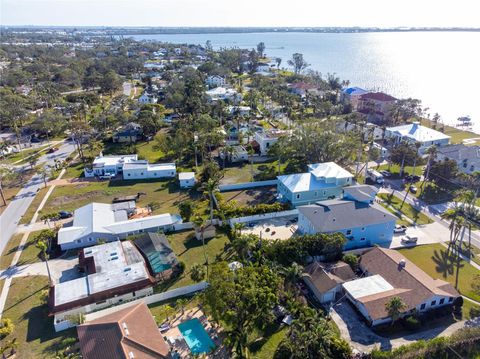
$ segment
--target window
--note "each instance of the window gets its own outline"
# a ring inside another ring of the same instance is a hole
[[[420,308],[420,310],[426,309],[425,308],[426,304],[424,303],[423,303]]]
[[[443,299],[440,299],[439,303],[440,305],[444,304],[445,300],[445,298],[441,298]]]
[[[100,305],[106,303],[106,300],[102,300],[104,301],[100,301],[95,303],[96,305]]]
[[[325,189],[323,192],[324,197],[325,196],[327,192],[326,191]]]
[[[364,231],[365,231],[365,227],[362,227],[361,230]]]
[[[297,194],[296,197],[298,200],[300,198],[300,194]]]
[[[431,302],[431,306],[435,306],[436,304],[436,300],[434,300]]]
[[[366,239],[367,238],[363,237],[359,239],[362,241],[365,241]]]
[[[448,302],[452,302],[453,301],[453,297],[449,297]]]
[[[142,177],[144,174],[142,171],[141,173]]]
[[[314,193],[315,198],[316,197],[318,193],[317,192],[316,190]]]
[[[346,234],[347,236],[352,234],[352,229],[351,231],[350,229],[346,231]]]
[[[128,172],[127,176],[131,176],[130,172],[129,174]]]

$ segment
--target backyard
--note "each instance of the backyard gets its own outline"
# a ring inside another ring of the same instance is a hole
[[[45,292],[48,288],[48,281],[46,277],[34,276],[30,277],[13,279],[3,314],[5,318],[10,318],[15,326],[14,332],[4,340],[16,338],[18,342],[19,346],[17,351],[16,358],[54,358],[58,353],[76,342],[76,331],[74,328],[58,333],[55,332],[53,324],[53,317],[48,317],[48,308],[45,302]]]
[[[222,192],[221,196],[225,202],[229,202],[234,201],[240,206],[251,205],[266,204],[270,204],[274,202],[277,194],[276,187],[272,186],[265,186],[267,187],[262,187],[243,190],[235,191]]]
[[[467,262],[460,260],[459,265],[457,265],[455,258],[447,254],[444,246],[440,244],[432,244],[413,247],[399,250],[405,257],[411,261],[433,278],[447,281],[453,285],[458,281],[457,289],[461,294],[480,302],[480,296],[472,291],[471,285],[476,275],[480,274],[480,271]]]

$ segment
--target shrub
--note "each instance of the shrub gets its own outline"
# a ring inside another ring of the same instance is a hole
[[[14,325],[11,319],[7,318],[3,318],[0,322],[0,339],[2,339],[9,335],[13,332],[14,328]]]
[[[404,323],[406,328],[409,330],[417,330],[420,326],[421,325],[420,321],[416,318],[412,316],[408,316],[410,317],[406,318]]]
[[[342,259],[343,261],[349,265],[354,272],[356,272],[358,269],[359,264],[359,260],[357,256],[353,254],[345,254]]]
[[[184,262],[182,261],[180,261],[177,266],[178,274],[180,275],[184,273],[186,266]]]
[[[290,209],[290,205],[283,203],[277,203],[279,202],[271,204],[262,204],[251,206],[242,206],[244,207],[236,206],[229,206],[222,204],[220,206],[220,210],[224,214],[226,218],[232,218],[262,214],[284,211]]]

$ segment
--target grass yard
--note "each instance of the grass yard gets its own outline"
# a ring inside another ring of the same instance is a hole
[[[477,138],[479,137],[479,135],[473,132],[467,130],[463,130],[455,127],[449,126],[445,126],[445,128],[444,133],[449,136],[451,136],[451,141],[449,141],[453,144],[462,143],[462,141],[466,139]],[[425,119],[421,121],[421,124],[428,127],[432,127],[432,122],[426,119]],[[439,130],[442,126],[436,126]],[[474,144],[478,144],[476,143],[471,143]]]
[[[286,335],[288,328],[284,327],[267,338],[266,339],[259,348],[258,350],[254,351],[252,350],[251,355],[252,353],[252,358],[257,359],[270,359],[274,357],[274,354],[277,348]]]
[[[71,329],[56,333],[53,324],[53,317],[48,317],[48,308],[44,300],[44,290],[48,290],[48,278],[40,276],[31,276],[33,277],[17,278],[13,279],[3,314],[5,318],[10,318],[13,322],[15,326],[14,332],[4,340],[16,338],[19,344],[16,356],[17,359],[46,358],[56,358],[58,352],[62,351],[76,342],[76,329]],[[4,344],[0,341],[0,345]]]
[[[16,195],[21,188],[22,187],[15,186],[11,186],[13,187],[5,187],[4,186],[3,191],[7,205],[5,206],[3,206],[3,202],[0,197],[0,202],[2,205],[0,208],[0,215],[1,215],[11,201]]]
[[[70,164],[66,169],[66,171],[63,177],[67,179],[72,178],[79,178],[84,176],[84,164],[81,162],[77,162]]]
[[[155,303],[148,306],[153,317],[158,325],[162,324],[166,320],[167,316],[170,318],[181,311],[181,308],[177,304],[178,297],[175,300],[166,302]],[[191,309],[199,305],[199,302],[198,298],[194,296],[195,297],[185,297],[188,301],[184,308],[186,310]]]
[[[127,181],[119,180],[94,182],[70,185],[57,186],[44,207],[49,209],[42,212],[49,213],[64,210],[72,211],[86,204],[93,202],[111,203],[114,197],[129,195],[135,195],[141,191],[147,195],[142,195],[137,203],[138,206],[143,207],[152,202],[156,202],[159,206],[154,210],[154,214],[167,213],[178,213],[178,204],[187,199],[198,199],[202,195],[194,190],[189,192],[180,190],[175,179],[169,181],[147,180],[138,181],[134,180]]]
[[[222,192],[221,195],[225,202],[235,201],[238,205],[243,206],[248,205],[269,204],[274,203],[277,194],[276,187],[272,186],[262,187],[243,190],[235,191]]]
[[[26,149],[17,153],[12,153],[11,155],[7,155],[4,159],[0,160],[0,164],[12,164],[18,161],[21,161],[17,163],[19,163],[28,162],[27,157],[40,152],[44,151],[50,145],[45,145],[38,148],[28,149]]]
[[[445,280],[455,286],[457,274],[457,266],[454,260],[451,256],[447,256],[445,247],[441,244],[433,244],[431,245],[423,245],[399,250],[406,258],[410,260],[433,278]],[[461,260],[458,272],[458,284],[457,289],[461,294],[473,299],[480,302],[480,296],[473,293],[471,286],[475,276],[480,274],[480,271],[465,261]]]
[[[407,203],[406,202],[401,206],[403,200],[395,196],[391,197],[391,195],[386,193],[381,193],[377,195],[387,203],[415,222],[420,225],[424,224],[428,224],[434,222],[430,218]]]
[[[9,267],[17,250],[23,236],[23,234],[16,234],[11,237],[11,238],[7,244],[1,257],[0,258],[0,269],[5,269]]]
[[[396,222],[396,224],[400,225],[411,226],[412,224],[411,222],[404,218],[406,217],[400,214],[396,211],[391,208],[386,204],[383,202],[380,203],[380,204],[391,213],[394,215],[398,218]]]
[[[185,262],[185,271],[182,276],[178,277],[173,280],[162,283],[157,286],[156,290],[163,291],[187,285],[194,284],[194,283],[190,277],[190,270],[194,263],[203,264],[204,262],[204,254],[201,241],[196,239],[193,230],[188,230],[175,233],[167,236],[169,242],[179,261]],[[225,245],[230,242],[226,234],[217,229],[217,235],[213,238],[206,241],[205,247],[209,263],[212,263],[220,259],[224,260],[229,257],[229,253],[225,253]]]
[[[391,164],[390,166],[386,164],[378,167],[378,171],[384,170],[388,170],[392,173],[392,177],[397,178],[399,177],[400,169],[400,165],[396,164]],[[413,166],[404,166],[404,175],[408,174],[410,175],[414,174],[419,176],[423,175],[424,170],[425,166],[421,165],[417,165],[414,170]],[[375,170],[377,170],[376,167]]]
[[[155,163],[159,162],[164,158],[165,154],[161,151],[157,149],[154,149],[156,142],[157,141],[150,141],[148,142],[141,142],[136,144],[136,149],[139,159],[143,159],[147,160],[151,163]]]
[[[32,232],[30,233],[24,248],[17,264],[18,266],[23,265],[29,264],[42,261],[39,255],[40,251],[35,245],[35,236],[41,231],[35,231],[37,232]]]
[[[34,199],[23,216],[21,218],[19,222],[19,224],[25,224],[29,223],[32,219],[38,207],[42,201],[48,191],[49,187],[42,187],[39,192],[37,192]],[[40,218],[41,216],[41,211],[39,216]]]

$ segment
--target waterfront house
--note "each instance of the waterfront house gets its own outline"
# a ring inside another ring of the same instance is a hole
[[[57,283],[49,289],[49,303],[50,313],[55,315],[56,324],[76,314],[81,313],[85,314],[117,304],[149,295],[153,293],[152,285],[156,282],[149,272],[142,256],[134,245],[129,241],[115,241],[79,250],[78,261],[78,270],[85,275]],[[72,266],[72,271],[77,269]]]
[[[396,144],[402,142],[407,142],[413,145],[416,143],[420,143],[419,153],[423,154],[427,148],[433,145],[440,147],[448,145],[450,141],[450,136],[438,131],[421,125],[417,122],[394,127],[386,127],[385,137],[391,139]]]
[[[421,314],[430,310],[455,304],[460,295],[456,289],[448,282],[432,278],[397,251],[378,247],[374,247],[366,252],[361,256],[359,266],[365,277],[342,284],[347,297],[351,302],[365,318],[370,325],[374,326],[391,322],[391,318],[386,309],[386,304],[394,297],[399,297],[407,305],[401,316],[411,315],[415,313]]]
[[[196,183],[195,173],[193,172],[181,172],[177,174],[179,179],[180,188],[192,188]]]
[[[129,163],[134,162],[138,160],[138,155],[135,154],[131,155],[120,155],[104,156],[101,154],[96,157],[90,167],[85,167],[84,171],[85,177],[91,177],[109,175],[117,175],[123,172],[123,167],[125,163]]]
[[[222,101],[229,101],[232,103],[236,104],[240,103],[242,99],[242,95],[235,90],[230,88],[222,87],[217,87],[210,90],[206,91],[206,94],[210,102]]]
[[[74,211],[74,217],[72,226],[61,228],[58,233],[58,244],[62,250],[85,247],[94,245],[100,241],[113,241],[125,238],[129,235],[146,232],[169,231],[174,230],[176,224],[182,223],[182,219],[179,215],[163,214],[132,219],[128,219],[135,207],[134,202],[123,202],[114,204],[96,203],[91,203],[79,208]]]
[[[279,200],[285,202],[289,202],[295,207],[331,198],[337,198],[341,196],[343,191],[343,187],[353,184],[353,175],[335,163],[331,162],[324,163],[312,164],[308,166],[308,172],[302,173],[278,176],[277,192]]]
[[[376,187],[365,185],[350,186],[343,189],[344,194],[342,199],[336,199],[320,201],[313,204],[298,207],[299,212],[298,223],[298,231],[305,234],[328,233],[333,233],[338,232],[344,234],[347,239],[344,249],[351,249],[365,247],[369,247],[377,244],[388,245],[392,240],[397,217],[393,215],[384,208],[374,201],[377,191]]]
[[[358,96],[357,111],[367,116],[367,121],[372,123],[379,124],[383,123],[389,114],[390,110],[397,100],[397,99],[389,95],[382,92],[369,92]]]
[[[337,295],[342,291],[342,284],[356,278],[356,277],[350,266],[346,262],[339,261],[332,263],[324,263],[315,261],[305,267],[301,277],[304,282],[314,295],[319,302],[323,304],[331,302],[335,300]]]
[[[144,302],[132,304],[119,310],[114,310],[103,316],[87,322],[78,326],[77,329],[81,354],[83,359],[103,359],[107,358],[130,359],[167,359],[171,358],[170,349],[159,330],[157,325],[148,307]]]
[[[477,171],[480,171],[480,146],[467,146],[463,144],[456,144],[452,145],[449,145],[437,148],[436,161],[443,161],[448,159],[453,160],[457,163],[458,170],[466,174],[472,174]]]
[[[368,93],[368,91],[363,89],[359,87],[351,87],[343,89],[340,95],[340,100],[345,103],[349,103],[353,106],[352,107],[353,110],[357,110],[360,98],[360,96]]]
[[[225,78],[221,76],[215,75],[211,75],[210,77],[209,75],[205,81],[205,84],[211,88],[225,86],[226,82]]]

